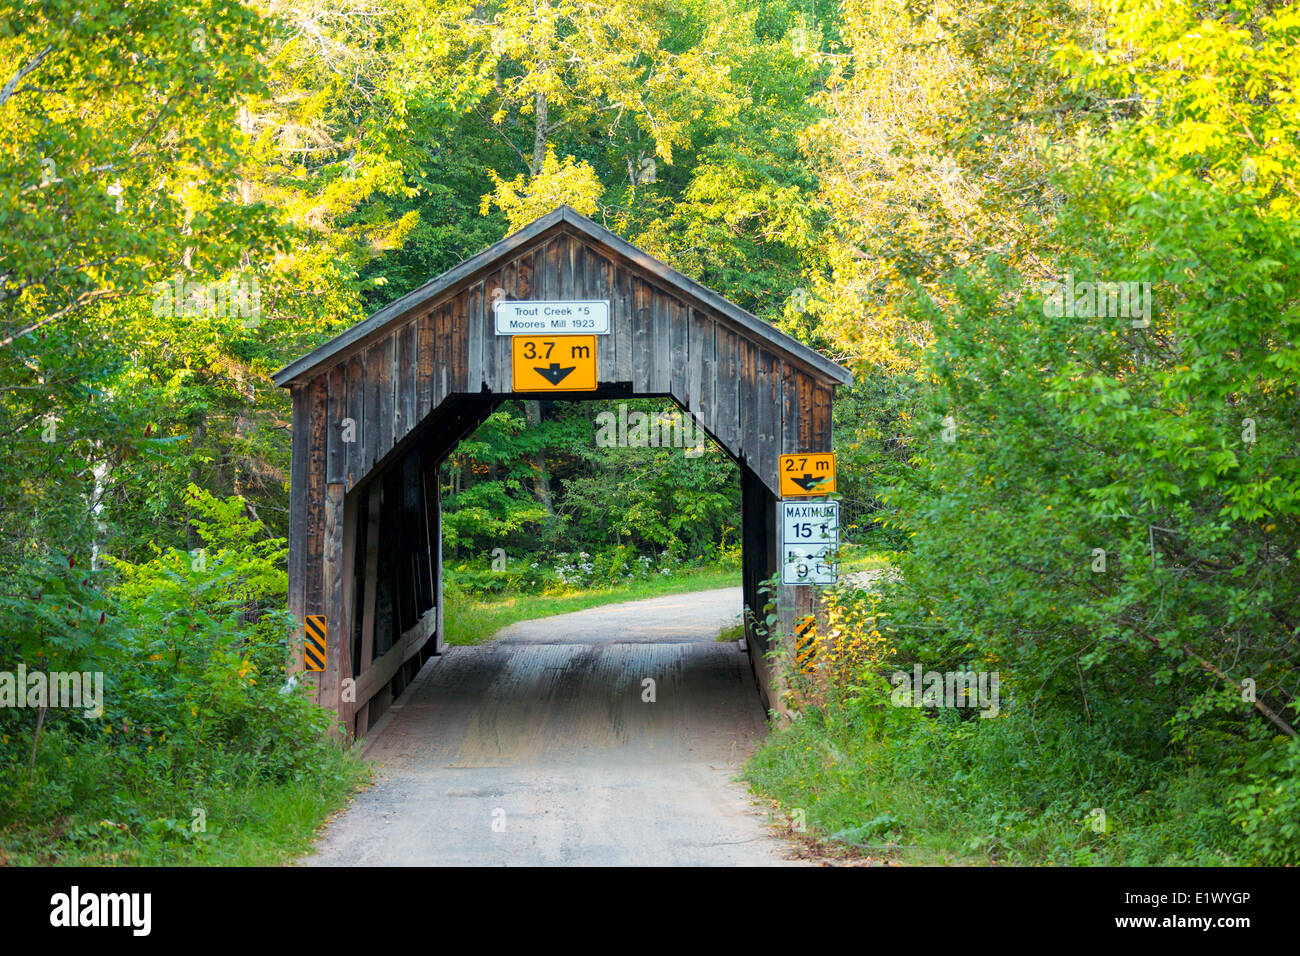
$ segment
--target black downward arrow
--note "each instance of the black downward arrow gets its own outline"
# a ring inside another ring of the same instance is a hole
[[[801,477],[792,477],[791,481],[806,491],[811,491],[828,480],[825,476],[818,477],[809,474],[805,474]]]
[[[535,371],[554,386],[558,386],[561,381],[574,371],[576,367],[571,367],[563,368],[556,362],[552,362],[549,367],[545,368],[539,367],[534,367]]]

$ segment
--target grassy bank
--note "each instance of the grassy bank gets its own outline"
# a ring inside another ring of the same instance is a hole
[[[877,705],[813,710],[773,733],[746,766],[745,777],[759,794],[777,802],[785,812],[803,810],[810,839],[864,856],[908,864],[1131,865],[1226,865],[1252,862],[1239,854],[1240,829],[1233,826],[1223,778],[1165,755],[1137,759],[1114,751],[1114,742],[1087,725],[1034,726],[1020,716],[1006,715],[994,720],[951,720],[889,705],[887,697]]]
[[[370,778],[369,768],[354,753],[326,744],[281,779],[258,779],[256,761],[232,756],[214,757],[203,779],[174,779],[156,766],[165,758],[159,750],[130,753],[56,731],[42,737],[34,780],[26,779],[26,766],[13,767],[4,823],[0,828],[0,865],[143,866],[267,866],[283,864],[309,850],[316,829]]]
[[[107,557],[108,569],[81,569],[72,558],[51,563],[35,586],[43,596],[27,627],[0,642],[0,674],[42,659],[50,671],[95,672],[96,688],[80,708],[44,698],[0,709],[0,863],[52,865],[270,865],[282,863],[308,848],[314,830],[368,775],[365,765],[331,738],[332,715],[317,706],[305,686],[284,681],[285,667],[297,648],[283,638],[293,625],[285,610],[284,540],[267,538],[263,526],[246,515],[242,499],[217,500],[194,487],[191,502],[204,544],[203,561],[177,549],[162,550],[140,564]],[[70,621],[53,613],[70,604],[94,609]]]
[[[1236,738],[1210,722],[1181,739],[1153,713],[1157,701],[1109,700],[1095,693],[1072,707],[1062,699],[1047,707],[1040,699],[1041,683],[1026,682],[1007,663],[959,657],[958,671],[1000,671],[999,693],[977,704],[919,700],[898,681],[923,659],[926,637],[918,644],[894,627],[890,591],[845,588],[823,595],[834,627],[818,637],[817,671],[792,678],[793,719],[784,717],[745,767],[745,779],[787,817],[806,821],[806,837],[834,851],[910,864],[1128,865],[1236,865],[1291,861],[1297,830],[1294,791],[1274,781],[1294,779],[1299,761],[1289,740],[1253,723],[1255,752],[1244,752]]]

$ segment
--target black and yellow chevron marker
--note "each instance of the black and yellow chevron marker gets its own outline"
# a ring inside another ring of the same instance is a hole
[[[811,615],[806,615],[795,620],[795,656],[798,667],[805,673],[813,673],[816,656],[816,640],[815,617]]]
[[[326,642],[326,619],[324,615],[308,615],[306,619],[304,650],[304,666],[306,671],[325,671]]]

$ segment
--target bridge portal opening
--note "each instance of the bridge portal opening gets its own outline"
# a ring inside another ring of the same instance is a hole
[[[453,645],[484,634],[483,627],[465,619],[466,609],[504,595],[521,601],[543,593],[636,587],[654,593],[681,589],[684,580],[706,568],[717,587],[740,585],[740,530],[742,526],[739,469],[728,453],[671,397],[628,397],[526,402],[503,399],[476,430],[450,452],[441,465],[446,640]]]

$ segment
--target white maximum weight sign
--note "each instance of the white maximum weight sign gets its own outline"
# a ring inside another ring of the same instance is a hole
[[[839,502],[781,501],[780,505],[782,532],[782,584],[805,584],[834,585],[837,579],[837,567],[833,559],[838,546]]]

